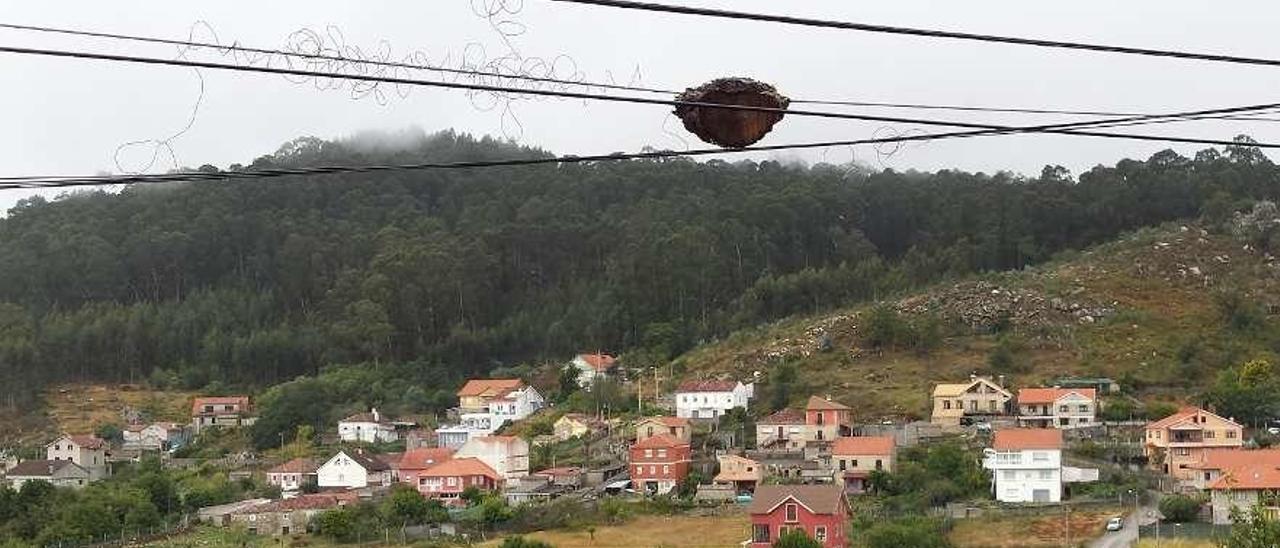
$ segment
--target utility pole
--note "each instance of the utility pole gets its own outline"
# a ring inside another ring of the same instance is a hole
[[[654,366],[653,370],[654,376],[654,402],[655,410],[658,406],[659,402],[659,382],[658,367]]]
[[[643,380],[638,378],[636,383],[637,389],[638,414],[643,416]]]

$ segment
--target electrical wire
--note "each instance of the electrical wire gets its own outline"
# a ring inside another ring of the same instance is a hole
[[[938,38],[1101,52],[1263,66],[1280,66],[1280,60],[1273,59],[1173,50],[1167,50],[1064,41],[994,35],[860,23],[724,10],[623,0],[550,0],[559,2],[592,5],[606,7],[775,23],[813,27]]]
[[[572,80],[451,68],[434,65],[332,56],[265,48],[111,33],[32,25],[0,23],[0,29],[5,29],[180,46],[191,48],[206,48],[224,52],[240,52],[315,60],[338,61],[361,65],[431,71],[475,77],[484,77],[583,87],[668,95],[677,95],[679,91],[659,88],[614,84],[581,80]],[[837,100],[793,99],[791,104],[803,104],[922,110],[1050,115],[1067,115],[1113,117],[1153,116],[1156,114],[1127,111],[1086,110],[1072,109],[999,107],[940,104]],[[1278,118],[1253,117],[1236,115],[1200,119],[1220,119],[1244,121],[1280,122]]]
[[[1180,118],[1241,113],[1280,108],[1280,103],[1213,109],[1170,115],[1166,114],[1115,119],[1022,127],[948,120],[923,119],[823,111],[797,110],[744,105],[735,105],[540,89],[519,89],[476,83],[451,82],[355,74],[338,74],[316,71],[268,67],[256,67],[199,61],[143,57],[76,51],[0,46],[0,52],[20,54],[169,66],[190,67],[244,72],[324,78],[332,78],[455,89],[518,93],[579,99],[668,106],[687,106],[713,109],[773,113],[786,115],[892,123],[965,128],[999,133],[1008,131],[1049,133],[1108,138],[1205,144],[1231,144],[1231,141],[1088,131],[1073,128],[1108,123],[1133,122],[1175,117]]]

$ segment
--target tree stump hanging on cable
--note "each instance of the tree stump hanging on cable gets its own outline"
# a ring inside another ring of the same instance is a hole
[[[677,106],[674,112],[683,122],[685,128],[706,142],[729,148],[742,148],[755,143],[765,136],[784,117],[782,112],[741,110],[682,104]],[[771,85],[748,78],[731,77],[717,79],[695,88],[690,88],[677,96],[676,101],[698,103],[709,103],[783,109],[788,107],[790,100],[781,94]]]

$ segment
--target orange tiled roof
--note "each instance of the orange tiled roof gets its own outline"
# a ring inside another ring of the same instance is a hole
[[[849,410],[849,407],[834,401],[823,398],[815,395],[810,397],[806,405],[806,410]]]
[[[504,395],[512,390],[518,389],[524,386],[523,380],[518,379],[473,379],[468,381],[457,392],[457,397],[470,397],[488,394],[497,396]]]
[[[757,424],[772,425],[792,425],[805,424],[806,421],[804,413],[790,408],[784,408],[758,421]]]
[[[316,472],[318,468],[318,464],[314,460],[307,458],[296,458],[281,464],[268,470],[268,473],[297,473],[312,474]]]
[[[1280,470],[1275,463],[1245,465],[1225,470],[1222,476],[1208,488],[1212,490],[1272,489],[1280,488]]]
[[[842,437],[835,440],[831,451],[832,455],[882,455],[887,456],[892,454],[895,446],[895,439],[891,436],[861,436],[859,437]]]
[[[1092,388],[1075,389],[1065,388],[1027,388],[1019,390],[1017,398],[1019,404],[1050,404],[1067,395],[1073,393],[1078,394],[1088,399],[1092,400],[1096,400],[1096,389]]]
[[[591,367],[597,371],[606,371],[614,366],[616,359],[612,356],[604,354],[580,354],[579,357]]]
[[[451,459],[436,465],[420,473],[420,477],[485,476],[496,480],[500,479],[495,470],[477,458],[467,457],[468,458]]]
[[[1187,465],[1188,468],[1207,470],[1225,470],[1242,466],[1268,464],[1280,468],[1280,448],[1274,449],[1265,449],[1249,450],[1238,447],[1226,448],[1211,449],[1204,451],[1199,462]]]
[[[1145,429],[1159,429],[1172,427],[1193,417],[1201,413],[1207,414],[1218,418],[1224,421],[1240,426],[1239,424],[1210,412],[1196,407],[1184,407],[1176,413],[1165,418],[1147,425]]]
[[[407,451],[403,454],[394,468],[404,470],[424,470],[443,462],[451,459],[455,451],[454,449],[446,448],[420,448]]]
[[[1008,429],[995,432],[993,446],[997,450],[1012,451],[1032,449],[1061,449],[1063,445],[1062,431],[1057,429],[1033,428],[1026,429]]]

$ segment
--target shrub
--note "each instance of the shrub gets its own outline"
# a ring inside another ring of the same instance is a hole
[[[1160,501],[1158,506],[1161,513],[1166,521],[1178,523],[1182,523],[1194,521],[1198,516],[1200,510],[1203,503],[1201,499],[1183,495],[1171,495],[1164,498]]]
[[[779,536],[778,540],[772,544],[772,548],[822,548],[822,544],[810,537],[800,529],[790,529]]]
[[[901,547],[924,548],[947,548],[951,546],[938,522],[924,518],[908,518],[898,520],[877,522],[864,534],[868,548],[897,548]]]

